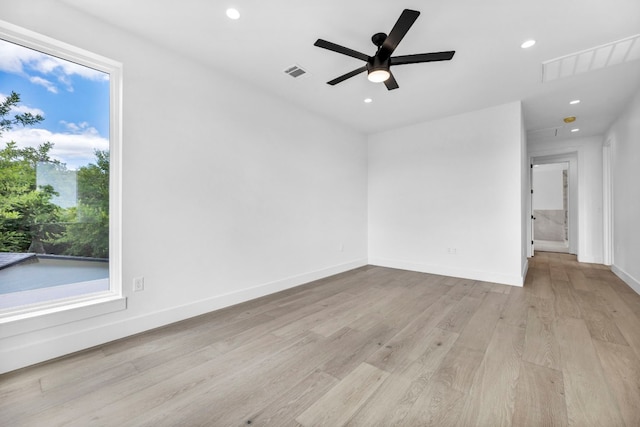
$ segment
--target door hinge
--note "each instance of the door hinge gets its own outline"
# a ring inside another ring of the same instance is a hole
[[[531,244],[534,245],[534,241],[532,239]]]
[[[534,190],[533,189],[530,190],[531,192],[532,195],[534,192]]]

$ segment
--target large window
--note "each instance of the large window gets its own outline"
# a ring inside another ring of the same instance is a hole
[[[122,299],[120,272],[119,158],[120,146],[120,64],[110,60],[0,21],[0,323],[8,322]]]

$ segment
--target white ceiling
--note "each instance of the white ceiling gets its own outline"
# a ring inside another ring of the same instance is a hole
[[[69,5],[156,43],[210,65],[226,75],[242,79],[257,90],[263,90],[323,116],[339,121],[359,131],[369,133],[518,100],[523,100],[526,127],[532,139],[541,138],[546,132],[530,132],[542,129],[561,127],[564,116],[575,115],[580,132],[571,134],[568,127],[560,129],[558,138],[603,134],[640,86],[640,59],[542,84],[542,62],[635,35],[640,33],[640,0],[484,0],[407,0],[403,2],[374,0],[327,0],[311,2],[288,0],[232,0],[228,2],[196,0],[60,0]],[[370,38],[376,32],[389,32],[405,7],[422,13],[393,55],[402,55],[435,51],[456,50],[453,61],[395,66],[392,70],[401,88],[388,92],[384,85],[369,82],[364,73],[335,86],[326,85],[327,81],[363,65],[362,61],[312,46],[318,37],[372,55],[376,52]],[[295,63],[310,73],[297,80],[285,74],[284,70]],[[224,13],[230,5],[239,9],[242,15],[238,21],[229,20]],[[531,37],[538,43],[530,49],[521,49],[520,44]],[[583,102],[571,107],[569,101],[578,98]],[[362,102],[367,97],[374,99],[370,105]]]

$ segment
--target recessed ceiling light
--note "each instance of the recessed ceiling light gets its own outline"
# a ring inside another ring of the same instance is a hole
[[[577,128],[573,128],[575,129],[571,129],[572,134],[573,132],[577,132],[581,129]]]
[[[370,98],[366,98],[365,100],[364,98],[364,103],[372,103],[373,100]]]
[[[239,11],[237,9],[233,8],[230,8],[226,10],[226,15],[231,19],[235,20],[239,19],[240,15]]]
[[[580,103],[580,101],[581,100],[578,99],[570,101],[570,104],[573,105]]]
[[[521,44],[521,48],[525,49],[528,48],[532,47],[537,42],[534,40],[527,40]]]

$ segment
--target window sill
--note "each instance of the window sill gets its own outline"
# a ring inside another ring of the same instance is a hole
[[[48,328],[126,309],[127,303],[127,298],[109,292],[105,292],[101,294],[95,294],[76,301],[66,301],[18,313],[14,312],[6,317],[0,317],[0,339]]]

